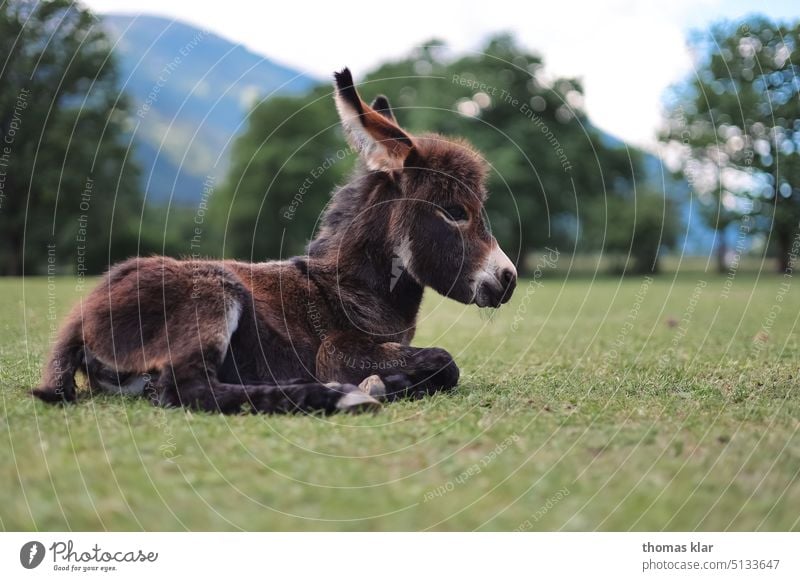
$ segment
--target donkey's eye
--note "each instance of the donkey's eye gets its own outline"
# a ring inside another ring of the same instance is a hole
[[[467,221],[467,214],[465,209],[461,206],[457,205],[443,207],[443,211],[448,218],[453,221]]]

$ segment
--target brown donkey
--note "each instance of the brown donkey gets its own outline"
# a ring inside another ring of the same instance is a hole
[[[495,308],[509,299],[516,284],[516,269],[489,232],[483,213],[486,164],[468,143],[432,134],[411,136],[399,127],[385,97],[378,97],[370,107],[358,95],[348,69],[336,74],[335,102],[349,143],[359,152],[360,163],[351,180],[334,194],[316,238],[309,244],[307,257],[260,263],[229,261],[176,260],[166,257],[133,258],[112,267],[100,284],[76,307],[63,327],[35,395],[48,402],[76,400],[75,372],[84,372],[90,389],[146,395],[156,404],[230,413],[247,410],[266,412],[358,410],[380,405],[378,400],[430,393],[457,385],[459,370],[450,354],[443,349],[410,347],[425,286],[463,303]]]

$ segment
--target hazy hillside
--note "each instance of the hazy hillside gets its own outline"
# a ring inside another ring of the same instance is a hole
[[[306,91],[314,82],[314,78],[280,65],[215,35],[181,22],[150,16],[105,15],[103,21],[113,40],[118,41],[115,50],[119,61],[122,87],[132,100],[133,118],[137,141],[136,156],[144,171],[143,179],[149,201],[189,202],[198,198],[207,175],[223,178],[226,169],[232,138],[244,129],[243,122],[254,101],[273,92],[296,93]]]

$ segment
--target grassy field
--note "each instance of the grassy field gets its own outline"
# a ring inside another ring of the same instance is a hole
[[[156,409],[139,400],[102,397],[63,409],[32,401],[25,392],[36,382],[52,328],[77,296],[74,278],[0,280],[0,438],[0,529],[245,530],[787,530],[800,528],[800,399],[798,395],[800,284],[780,276],[739,273],[730,278],[698,274],[644,278],[522,281],[513,301],[491,317],[428,293],[416,344],[444,346],[457,357],[463,380],[454,393],[386,406],[378,415],[321,417],[221,416]]]

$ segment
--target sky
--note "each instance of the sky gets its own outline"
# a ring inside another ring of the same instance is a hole
[[[585,91],[584,106],[591,121],[598,127],[631,144],[652,149],[661,118],[663,93],[670,85],[693,73],[693,59],[686,43],[687,33],[720,19],[737,19],[756,10],[777,19],[800,18],[800,3],[796,0],[665,0],[567,0],[547,1],[477,0],[438,2],[431,0],[405,0],[401,3],[359,3],[341,0],[314,3],[298,2],[259,2],[240,0],[83,0],[98,13],[151,14],[181,20],[210,31],[280,63],[325,79],[334,71],[348,65],[357,77],[386,60],[404,57],[413,47],[435,37],[445,41],[455,52],[476,52],[491,33],[512,31],[524,47],[542,54],[548,74],[581,78]]]

